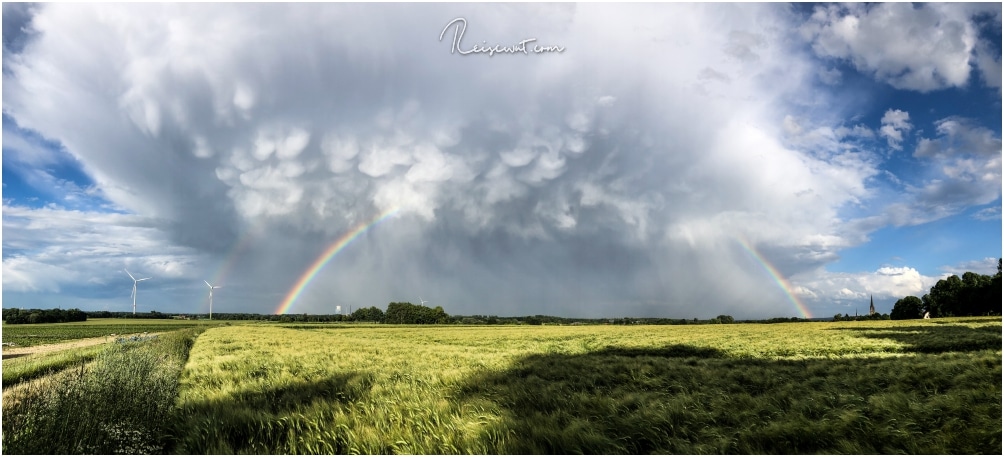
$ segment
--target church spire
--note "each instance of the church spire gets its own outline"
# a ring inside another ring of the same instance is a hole
[[[870,296],[870,300],[869,315],[873,315],[877,312],[875,310],[873,296]]]

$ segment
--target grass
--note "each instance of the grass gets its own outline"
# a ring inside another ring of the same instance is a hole
[[[903,322],[892,321],[682,326],[482,327],[331,326],[235,326],[210,329],[200,337],[182,374],[178,399],[172,412],[173,452],[196,454],[270,453],[464,454],[643,453],[1001,453],[1001,320],[981,318]]]
[[[81,322],[49,324],[2,324],[2,343],[13,343],[18,346],[31,346],[55,343],[79,339],[104,336],[148,332],[152,333],[178,330],[184,328],[205,327],[223,325],[225,321],[204,321],[157,319],[91,319]]]
[[[2,383],[4,389],[22,382],[41,377],[66,368],[93,360],[104,348],[103,344],[89,347],[74,349],[48,354],[41,354],[24,356],[3,361]]]
[[[178,392],[178,378],[196,335],[204,329],[196,328],[176,331],[141,341],[116,343],[103,347],[91,363],[82,363],[56,375],[58,382],[42,382],[28,383],[9,395],[5,391],[3,413],[3,452],[9,454],[139,454],[161,453],[170,446],[169,416]]]

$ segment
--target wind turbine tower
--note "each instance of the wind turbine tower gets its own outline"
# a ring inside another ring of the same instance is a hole
[[[210,301],[209,314],[209,318],[211,321],[212,315],[213,292],[213,289],[217,288],[221,288],[224,286],[214,286],[204,280],[205,284],[209,287],[209,297]]]
[[[124,270],[130,277],[134,282],[132,290],[131,296],[133,300],[133,314],[136,315],[136,304],[137,286],[138,282],[152,278],[150,277],[140,279],[137,279],[126,270]]]

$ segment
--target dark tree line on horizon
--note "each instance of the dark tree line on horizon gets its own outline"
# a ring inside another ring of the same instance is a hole
[[[374,306],[357,309],[349,314],[271,314],[215,312],[213,318],[220,321],[263,321],[285,323],[325,323],[346,322],[392,324],[447,324],[470,325],[687,325],[747,323],[781,323],[810,321],[810,319],[778,317],[768,319],[739,321],[728,315],[720,315],[711,319],[637,318],[630,317],[618,318],[573,318],[543,315],[533,315],[502,317],[495,315],[448,315],[440,305],[433,308],[408,302],[391,302],[386,311]],[[5,308],[3,314],[6,324],[73,322],[68,319],[59,320],[50,316],[67,314],[71,311],[77,320],[82,321],[88,318],[146,319],[182,319],[207,320],[208,314],[167,314],[156,311],[133,313],[126,311],[110,311],[50,310]]]
[[[59,309],[21,309],[13,308],[3,310],[4,322],[8,324],[60,323],[86,321],[88,317],[87,313],[75,308],[65,310]]]
[[[928,313],[930,318],[947,317],[1002,315],[1002,259],[999,257],[997,273],[993,276],[967,272],[960,277],[955,275],[939,280],[923,297],[907,296],[897,301],[890,314],[892,320],[921,318]]]

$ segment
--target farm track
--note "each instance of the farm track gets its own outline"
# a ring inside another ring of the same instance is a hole
[[[66,342],[33,346],[17,347],[4,347],[2,353],[2,359],[14,358],[36,354],[45,354],[57,352],[65,350],[87,347],[114,341],[118,338],[124,338],[143,335],[143,333],[139,332],[138,333],[117,335],[113,337],[107,336],[79,339]],[[147,336],[159,335],[164,332],[148,333]]]

